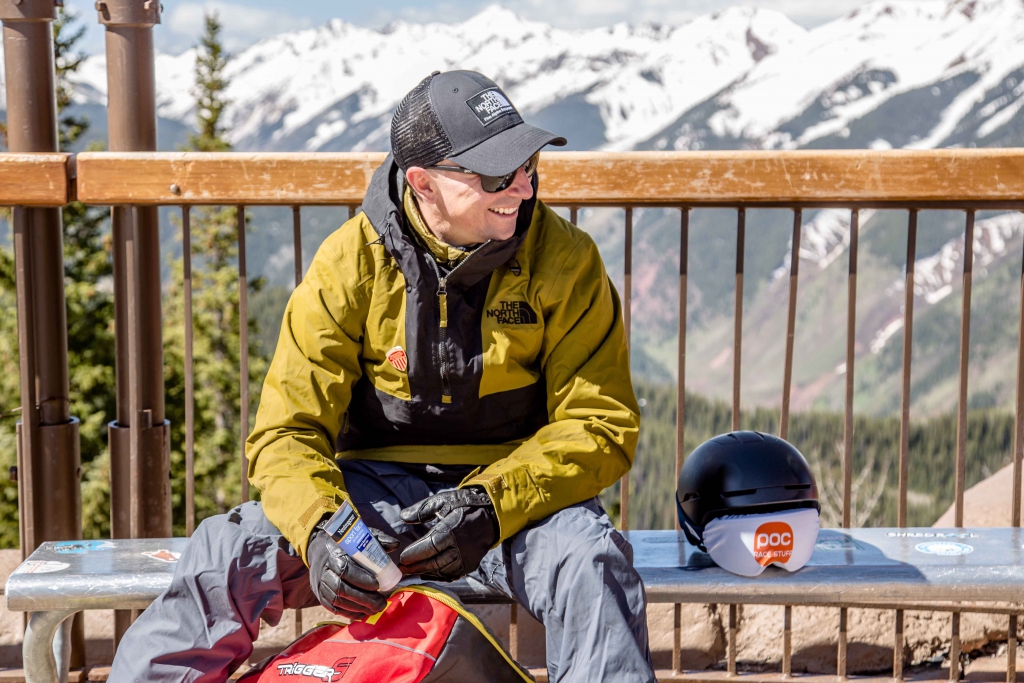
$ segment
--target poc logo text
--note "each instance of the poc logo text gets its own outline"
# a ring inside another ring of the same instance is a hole
[[[774,562],[787,563],[793,554],[794,535],[791,526],[784,522],[767,522],[758,527],[754,537],[754,557],[760,565],[767,566]]]

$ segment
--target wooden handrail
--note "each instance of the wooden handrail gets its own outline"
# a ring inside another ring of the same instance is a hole
[[[551,204],[596,205],[704,205],[885,204],[902,205],[1012,203],[1024,202],[1024,149],[945,149],[941,150],[837,151],[648,152],[554,152],[542,154],[540,196]],[[96,153],[77,154],[77,197],[90,204],[358,204],[383,154],[287,153]],[[0,155],[0,204],[53,205],[68,200],[67,155]]]
[[[72,155],[60,153],[0,153],[0,205],[15,206],[60,206],[73,199],[69,193]]]

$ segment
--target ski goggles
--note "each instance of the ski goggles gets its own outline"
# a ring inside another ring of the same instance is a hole
[[[476,175],[480,176],[482,189],[487,192],[494,193],[507,189],[514,181],[519,168],[524,170],[528,178],[532,178],[536,171],[538,165],[540,152],[538,151],[531,156],[522,166],[507,174],[503,176],[493,176],[481,174],[460,166],[433,164],[422,167],[428,169],[435,169],[466,174]]]
[[[711,520],[704,528],[703,540],[708,553],[716,564],[726,570],[742,576],[755,577],[761,574],[767,566],[774,564],[791,572],[802,568],[809,560],[813,553],[820,525],[819,512],[811,507],[774,513],[725,516]]]

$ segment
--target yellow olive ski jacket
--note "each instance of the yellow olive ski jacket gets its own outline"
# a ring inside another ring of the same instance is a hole
[[[639,427],[639,412],[631,383],[620,304],[592,239],[535,198],[522,203],[514,236],[502,242],[488,241],[459,260],[442,261],[423,243],[403,207],[404,177],[390,155],[373,177],[360,213],[325,240],[286,308],[276,352],[264,384],[254,430],[247,441],[250,481],[260,492],[265,515],[305,557],[309,534],[325,513],[337,509],[348,496],[336,458],[480,466],[461,485],[483,485],[494,503],[503,539],[565,507],[592,497],[621,477],[632,465]]]

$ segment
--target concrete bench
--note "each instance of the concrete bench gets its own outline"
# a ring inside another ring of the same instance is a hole
[[[1019,602],[1024,596],[1024,549],[1021,529],[1005,528],[964,529],[875,529],[822,530],[809,565],[794,574],[771,566],[756,580],[737,576],[716,567],[707,555],[687,543],[679,531],[633,531],[627,533],[650,602],[862,606],[945,602],[1000,603]],[[27,683],[54,683],[67,680],[71,616],[80,611],[92,609],[144,609],[169,585],[179,554],[184,550],[186,538],[44,543],[9,577],[5,591],[8,610],[33,612],[24,638],[23,657]],[[465,579],[450,586],[467,603],[501,603],[507,599]]]

